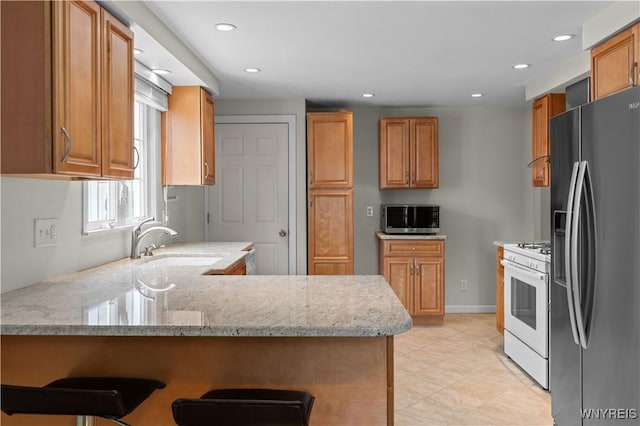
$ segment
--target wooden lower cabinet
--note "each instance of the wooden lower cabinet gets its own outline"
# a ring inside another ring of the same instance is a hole
[[[499,333],[504,334],[504,266],[500,263],[504,255],[504,251],[503,247],[497,247],[496,254],[496,328]]]
[[[444,317],[444,274],[445,270],[444,247],[444,240],[384,240],[380,241],[380,271],[405,307],[412,316],[415,324],[432,324],[443,323]]]
[[[353,189],[345,190],[310,190],[308,196],[309,201],[308,218],[309,247],[308,252],[308,274],[313,275],[353,275]]]
[[[243,259],[243,261],[239,262],[234,265],[232,265],[229,269],[225,271],[225,275],[246,275],[247,270],[246,269],[246,264]]]

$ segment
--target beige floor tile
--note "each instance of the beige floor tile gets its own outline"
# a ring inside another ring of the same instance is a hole
[[[550,412],[550,395],[539,386],[503,353],[503,337],[495,329],[495,316],[491,314],[447,314],[444,325],[439,327],[415,327],[405,334],[395,337],[395,425],[400,426],[445,425],[514,425],[549,426],[553,424]]]

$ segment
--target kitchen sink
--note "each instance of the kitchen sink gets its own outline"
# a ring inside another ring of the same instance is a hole
[[[221,257],[201,257],[179,256],[170,256],[166,257],[162,257],[155,260],[151,260],[144,263],[150,262],[157,265],[168,266],[212,266],[223,258]]]

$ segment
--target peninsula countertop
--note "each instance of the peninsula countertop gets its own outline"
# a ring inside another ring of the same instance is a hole
[[[197,244],[176,245],[157,251],[155,256],[137,260],[125,259],[2,294],[0,331],[4,335],[146,336],[386,336],[399,334],[412,328],[411,318],[382,276],[256,276],[202,275],[213,270],[207,263],[207,257],[221,258],[218,262],[230,262],[242,255],[243,244],[229,244],[224,251],[218,242]]]

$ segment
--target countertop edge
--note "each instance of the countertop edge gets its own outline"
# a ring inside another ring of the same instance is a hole
[[[206,337],[367,337],[390,336],[401,334],[411,329],[413,325],[412,319],[410,317],[404,321],[387,326],[371,327],[322,327],[308,328],[286,327],[239,327],[175,326],[90,326],[6,325],[0,325],[0,335],[7,336],[11,335],[20,336],[70,336],[101,337]]]
[[[417,234],[386,234],[381,231],[376,231],[376,237],[381,240],[446,240],[446,235],[442,234],[429,235]]]

